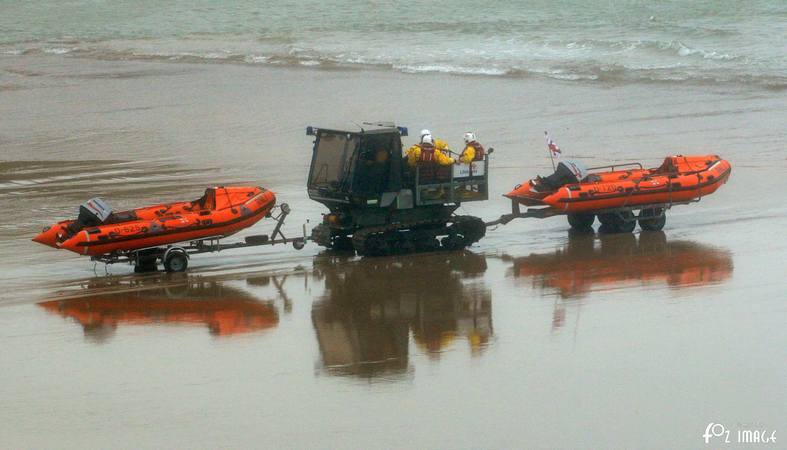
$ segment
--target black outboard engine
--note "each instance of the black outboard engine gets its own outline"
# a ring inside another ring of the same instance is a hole
[[[540,179],[537,190],[543,192],[556,190],[562,186],[579,182],[587,176],[588,172],[584,165],[578,161],[572,160],[559,161],[554,173],[546,177]]]
[[[81,228],[89,226],[97,226],[103,224],[108,219],[112,212],[111,208],[102,198],[93,198],[79,206],[79,214],[76,222],[80,225]]]
[[[72,237],[86,227],[103,225],[112,213],[110,206],[102,198],[93,198],[80,205],[77,219],[66,227],[67,232],[57,238],[60,243]]]

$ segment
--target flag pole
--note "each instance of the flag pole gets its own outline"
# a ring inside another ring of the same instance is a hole
[[[544,132],[545,136],[545,139],[547,143],[547,149],[549,153],[552,166],[554,172],[556,169],[556,167],[554,161],[553,153],[549,146],[548,132],[546,131]]]

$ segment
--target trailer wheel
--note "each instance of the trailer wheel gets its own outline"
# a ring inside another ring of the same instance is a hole
[[[134,260],[134,273],[144,273],[155,272],[158,270],[157,265],[158,253],[156,249],[148,249],[144,250],[140,250],[135,253]]]
[[[579,230],[585,230],[592,229],[592,226],[595,220],[595,215],[591,213],[569,213],[567,216],[568,222],[572,229]]]
[[[176,249],[170,249],[165,256],[163,262],[164,267],[166,271],[170,273],[175,272],[181,272],[185,271],[188,267],[188,257],[186,253],[182,250]]]
[[[623,212],[618,212],[599,214],[599,221],[603,224],[598,230],[603,233],[629,233],[633,231],[636,226],[636,220],[634,214],[630,211],[621,211]]]
[[[297,250],[300,250],[304,248],[305,244],[304,240],[298,239],[292,242],[293,247]]]
[[[628,233],[634,231],[637,222],[636,221],[633,212],[629,211],[625,211],[620,213],[620,215],[624,222],[620,225],[621,232]]]
[[[665,211],[661,208],[653,208],[651,209],[645,209],[641,210],[638,219],[640,227],[643,231],[661,231],[666,222],[666,216]]]

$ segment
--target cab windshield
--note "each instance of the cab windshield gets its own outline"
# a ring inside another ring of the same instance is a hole
[[[342,190],[345,184],[349,182],[349,176],[352,171],[352,155],[358,145],[358,136],[342,133],[321,132],[318,138],[309,181],[309,188],[327,188],[333,190]]]

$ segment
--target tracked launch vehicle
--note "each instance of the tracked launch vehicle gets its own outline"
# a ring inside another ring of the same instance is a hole
[[[421,146],[417,164],[410,166],[403,155],[402,138],[408,130],[390,123],[365,123],[349,130],[307,127],[306,134],[314,137],[307,187],[309,198],[325,205],[329,210],[308,237],[305,223],[302,236],[286,238],[281,230],[291,209],[284,203],[275,208],[273,194],[265,189],[250,187],[210,187],[204,197],[191,202],[165,203],[113,214],[105,203],[94,198],[81,208],[91,213],[47,227],[32,240],[46,245],[74,250],[106,265],[123,262],[132,264],[137,272],[155,271],[160,261],[168,272],[186,271],[190,255],[257,246],[291,243],[295,249],[302,249],[308,240],[333,250],[357,252],[360,256],[379,256],[426,251],[463,249],[484,238],[487,227],[506,224],[517,218],[545,218],[565,214],[572,228],[590,232],[597,216],[602,224],[599,233],[630,233],[638,222],[643,231],[658,231],[666,224],[665,211],[676,205],[693,203],[716,191],[730,177],[731,165],[717,155],[669,156],[659,168],[645,169],[639,162],[594,168],[584,175],[577,162],[561,161],[554,174],[520,184],[504,196],[511,199],[511,212],[487,223],[477,217],[455,214],[463,202],[486,201],[489,193],[489,156],[494,150],[477,147],[472,162],[442,166],[435,162],[436,152],[449,150]],[[251,225],[265,216],[276,220],[272,234],[246,235],[243,241],[223,244],[221,240]]]
[[[390,123],[365,124],[355,129],[347,130],[307,127],[307,135],[315,136],[311,165],[307,184],[309,198],[325,205],[330,212],[323,215],[322,223],[312,229],[311,237],[318,245],[337,250],[354,250],[361,255],[372,256],[444,249],[461,249],[478,241],[485,236],[486,226],[479,217],[455,215],[455,211],[463,202],[488,200],[488,158],[468,164],[441,167],[436,165],[409,167],[402,153],[402,136],[407,136],[407,129]]]

